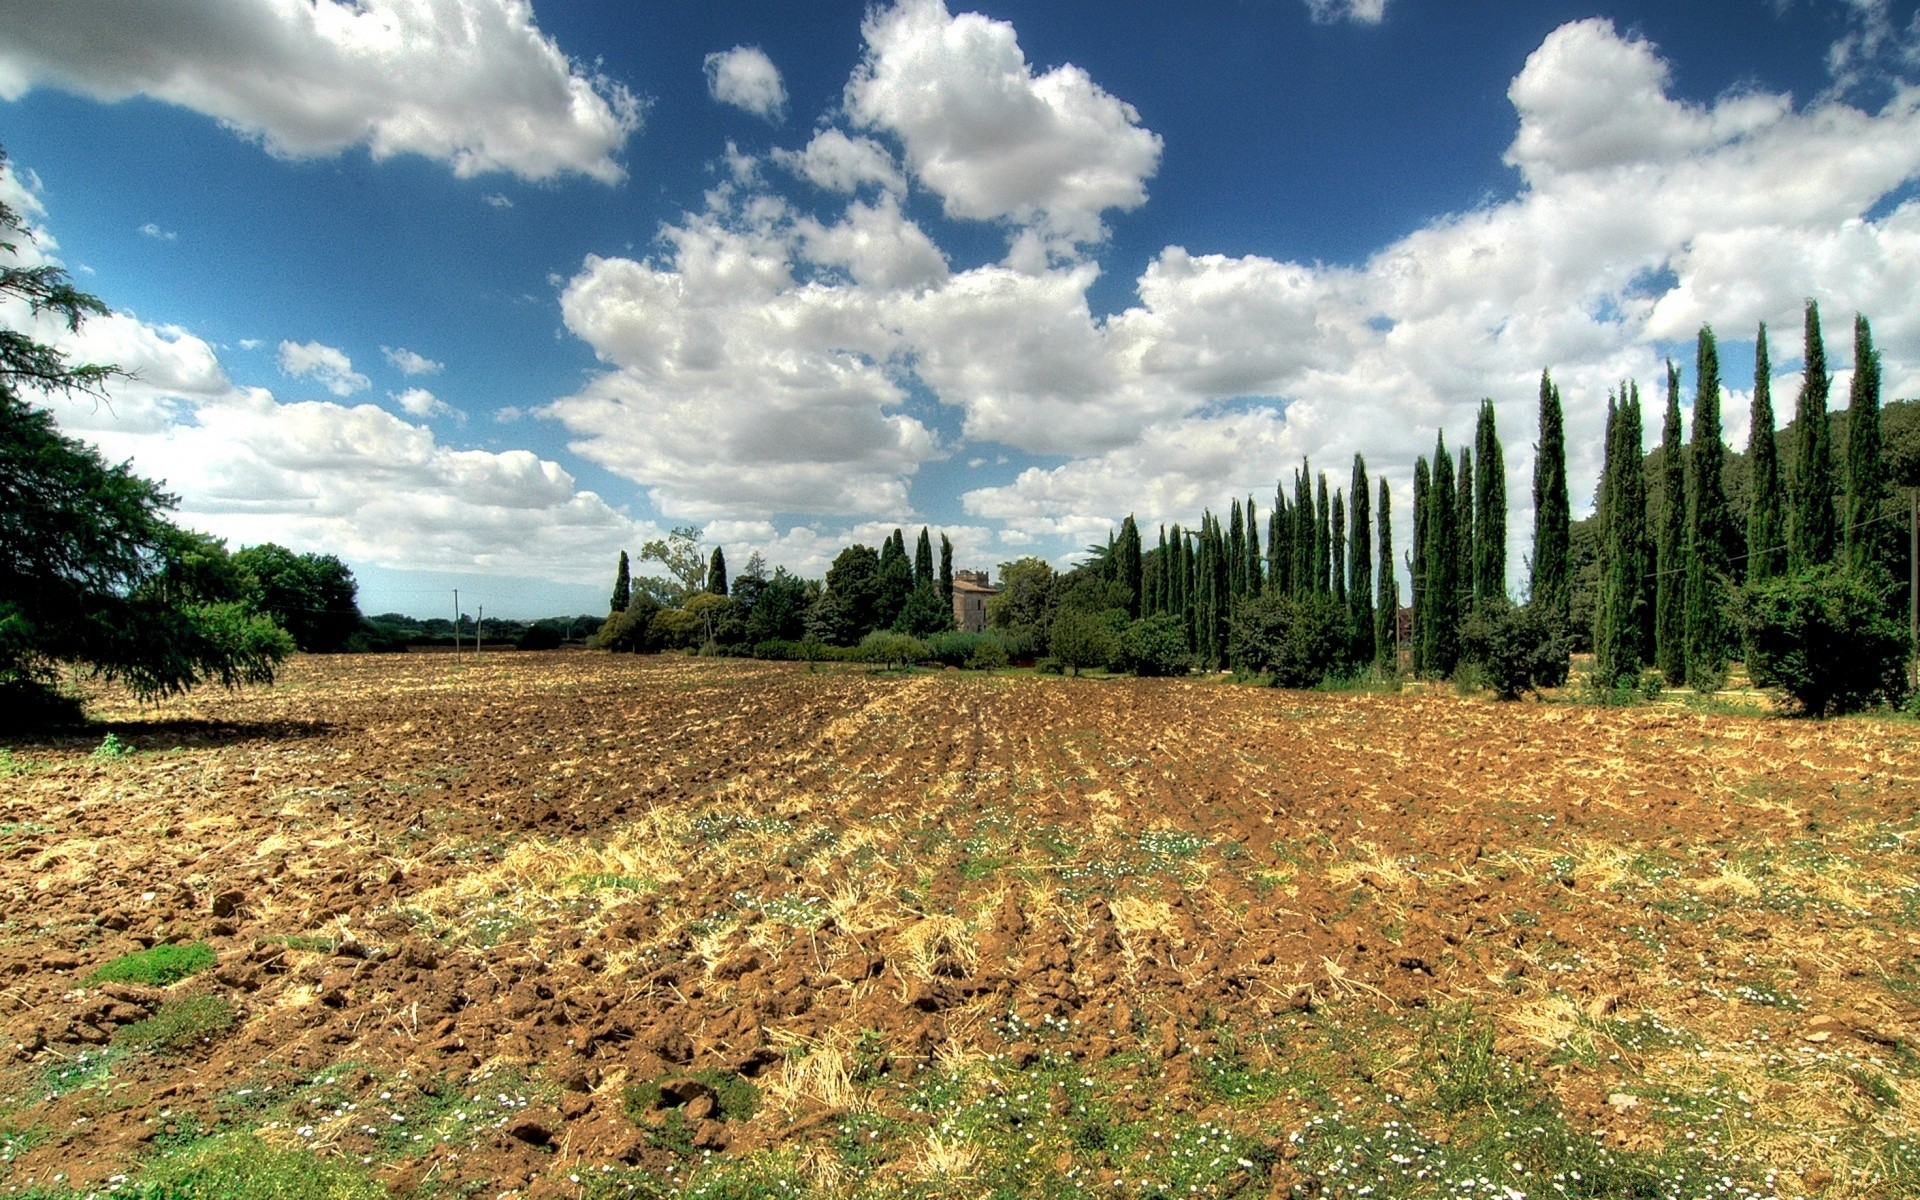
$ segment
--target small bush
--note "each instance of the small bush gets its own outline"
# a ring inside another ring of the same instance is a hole
[[[1010,656],[1000,640],[989,635],[982,635],[981,639],[969,654],[962,666],[972,670],[992,671],[1006,668],[1010,663]]]
[[[237,1018],[234,1004],[223,996],[202,994],[167,1002],[151,1017],[119,1029],[113,1037],[114,1044],[128,1048],[161,1051],[176,1051],[188,1049],[205,1039],[224,1033],[233,1027]]]
[[[1494,691],[1503,700],[1515,700],[1525,693],[1566,683],[1570,656],[1569,641],[1545,612],[1532,605],[1514,606],[1501,600],[1476,605],[1462,629],[1462,663],[1467,678]]]
[[[203,943],[157,945],[149,949],[128,954],[104,964],[88,977],[88,983],[124,982],[152,986],[168,986],[215,965],[218,960],[213,950]]]
[[[888,668],[896,666],[903,668],[928,660],[930,653],[926,643],[910,635],[888,631],[876,631],[863,638],[858,647],[861,660]]]
[[[1230,658],[1238,671],[1269,675],[1276,687],[1311,688],[1343,670],[1350,645],[1348,609],[1330,595],[1294,597],[1271,592],[1240,602],[1233,613],[1229,638]]]
[[[551,650],[559,648],[563,643],[564,639],[560,630],[550,625],[535,624],[529,627],[521,633],[516,642],[516,647],[521,650]]]
[[[1116,669],[1150,677],[1184,675],[1192,669],[1193,657],[1187,646],[1185,624],[1181,618],[1172,614],[1160,614],[1130,622],[1116,640],[1111,665]]]
[[[1858,575],[1825,566],[1748,587],[1742,595],[1738,616],[1746,648],[1748,673],[1755,683],[1782,693],[1802,714],[1813,717],[1857,711],[1882,702],[1897,702],[1906,690],[1904,672],[1908,646],[1905,632],[1888,614],[1883,592]]]
[[[1058,676],[1064,674],[1064,669],[1060,662],[1051,657],[1042,657],[1034,662],[1034,669],[1038,674]]]
[[[133,746],[120,740],[114,733],[109,732],[89,757],[101,761],[115,761],[130,757],[136,752]]]

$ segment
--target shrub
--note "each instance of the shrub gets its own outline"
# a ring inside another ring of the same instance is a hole
[[[559,648],[563,643],[564,639],[560,630],[550,625],[534,624],[523,631],[516,642],[517,648],[523,650],[550,650]]]
[[[1517,700],[1523,693],[1566,683],[1570,653],[1568,640],[1545,611],[1533,605],[1516,606],[1497,599],[1475,606],[1462,630],[1462,664],[1473,678],[1491,689],[1503,700]]]
[[[616,652],[637,653],[651,653],[661,648],[652,631],[653,620],[662,611],[658,600],[644,593],[634,595],[628,608],[611,616],[589,640],[589,646]]]
[[[1293,597],[1269,592],[1237,604],[1230,623],[1229,656],[1238,671],[1269,675],[1276,687],[1312,688],[1342,669],[1350,643],[1348,609],[1331,595]]]
[[[1881,702],[1896,702],[1905,692],[1904,666],[1908,649],[1906,634],[1889,616],[1882,591],[1857,574],[1822,566],[1748,587],[1742,595],[1738,616],[1746,648],[1748,673],[1755,683],[1779,691],[1803,714],[1814,717],[1856,711]]]
[[[982,635],[962,665],[969,669],[988,671],[1006,668],[1010,663],[1010,658],[1006,649],[999,639],[990,635]]]
[[[909,635],[882,630],[871,633],[861,640],[858,647],[860,659],[884,667],[898,666],[903,668],[928,659],[929,651],[925,643]]]
[[[1193,666],[1193,657],[1187,646],[1184,621],[1174,614],[1160,614],[1130,622],[1117,638],[1111,663],[1114,668],[1143,676],[1185,675]]]
[[[1004,639],[997,633],[941,632],[925,639],[929,660],[944,666],[984,670],[998,669],[1009,665],[1010,657]]]
[[[218,962],[214,951],[204,943],[161,944],[111,960],[93,972],[88,978],[88,983],[122,982],[153,986],[167,986],[213,966]]]

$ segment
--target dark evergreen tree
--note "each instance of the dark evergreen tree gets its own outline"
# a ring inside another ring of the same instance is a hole
[[[1498,436],[1495,409],[1491,399],[1483,399],[1476,428],[1475,451],[1475,538],[1474,595],[1476,601],[1506,599],[1506,564],[1507,508],[1504,451]]]
[[[935,586],[934,561],[929,529],[923,525],[917,541],[914,560],[913,583],[915,588]]]
[[[1610,393],[1599,511],[1602,529],[1599,548],[1600,588],[1596,603],[1593,639],[1595,654],[1595,682],[1604,689],[1636,684],[1645,661],[1642,611],[1644,607],[1643,578],[1647,573],[1645,500],[1639,415],[1630,393],[1624,389],[1618,400]]]
[[[1330,591],[1331,547],[1331,505],[1325,472],[1318,476],[1315,504],[1315,526],[1311,580],[1313,595],[1327,595]]]
[[[1127,610],[1130,619],[1138,619],[1142,614],[1142,551],[1140,535],[1134,518],[1130,513],[1123,521],[1115,552],[1115,564],[1116,580],[1125,591]]]
[[[1529,590],[1530,603],[1543,606],[1544,611],[1564,628],[1570,627],[1571,585],[1569,557],[1571,524],[1566,469],[1563,414],[1560,393],[1544,370],[1540,382],[1539,433],[1533,484],[1535,519]]]
[[[1686,568],[1684,668],[1688,679],[1699,690],[1714,691],[1724,683],[1728,655],[1733,645],[1727,588],[1732,569],[1734,526],[1723,480],[1725,452],[1720,419],[1720,387],[1716,340],[1710,327],[1702,327],[1699,336],[1692,440],[1688,460],[1690,494]]]
[[[1844,543],[1846,568],[1857,574],[1874,563],[1874,523],[1887,493],[1880,411],[1880,364],[1866,316],[1858,315],[1855,322],[1854,369],[1850,396],[1844,501]]]
[[[1791,479],[1791,506],[1789,512],[1789,568],[1796,573],[1832,562],[1835,550],[1834,483],[1827,407],[1830,386],[1816,303],[1808,300],[1805,311],[1805,367],[1795,415],[1796,452]]]
[[[1275,506],[1268,516],[1267,563],[1267,587],[1283,594],[1291,594],[1290,575],[1291,540],[1289,536],[1290,520],[1284,487],[1276,484]]]
[[[1426,576],[1422,588],[1426,620],[1416,622],[1416,636],[1422,640],[1424,668],[1430,676],[1449,677],[1458,661],[1460,557],[1456,508],[1458,501],[1453,461],[1441,434],[1437,439],[1424,523]]]
[[[1667,364],[1667,403],[1663,425],[1659,532],[1656,542],[1656,581],[1655,662],[1670,686],[1679,687],[1686,681],[1686,601],[1688,577],[1687,554],[1689,523],[1682,435],[1683,429],[1678,395],[1680,370],[1670,359]]]
[[[905,549],[903,531],[897,528],[884,542],[879,556],[877,575],[877,590],[872,625],[862,630],[859,636],[874,629],[889,629],[893,627],[913,590],[911,561]]]
[[[1774,418],[1770,389],[1770,366],[1767,333],[1764,323],[1759,326],[1756,342],[1755,376],[1747,457],[1749,473],[1749,504],[1746,537],[1745,579],[1749,583],[1763,582],[1786,572],[1786,519],[1783,511]]]
[[[1351,511],[1349,515],[1348,598],[1353,636],[1353,661],[1360,664],[1371,663],[1375,657],[1375,643],[1371,503],[1369,481],[1363,458],[1356,453],[1350,480]]]
[[[1390,669],[1397,669],[1397,642],[1399,597],[1391,525],[1391,502],[1388,482],[1383,476],[1378,483],[1378,581],[1376,589],[1375,622],[1375,661]]]
[[[1314,546],[1316,540],[1315,513],[1309,464],[1303,459],[1303,466],[1295,475],[1295,497],[1293,511],[1293,590],[1296,597],[1314,594],[1313,579]]]
[[[709,593],[721,596],[729,595],[727,567],[722,547],[716,546],[710,557],[707,574],[706,589]]]
[[[1246,527],[1239,499],[1235,498],[1230,503],[1229,527],[1225,547],[1227,559],[1230,598],[1237,599],[1246,594],[1246,586],[1244,565]]]
[[[1427,522],[1431,484],[1431,473],[1427,458],[1421,457],[1416,460],[1413,487],[1413,525],[1410,564],[1410,605],[1412,610],[1411,667],[1416,676],[1426,675],[1426,644],[1424,626],[1430,615],[1427,611]]]
[[[631,602],[631,582],[629,557],[626,551],[622,550],[619,557],[615,583],[611,598],[611,613],[617,614],[624,612]]]
[[[943,603],[951,609],[953,590],[953,548],[949,537],[942,533],[940,543],[939,588]]]
[[[1640,617],[1640,659],[1643,664],[1652,663],[1654,651],[1655,584],[1652,512],[1647,499],[1651,486],[1642,439],[1644,430],[1643,413],[1637,381],[1631,381],[1623,387],[1637,456],[1629,495],[1635,496],[1641,518],[1639,535],[1640,563],[1638,612]]]
[[[1246,538],[1244,568],[1245,595],[1252,596],[1258,595],[1265,589],[1262,574],[1262,557],[1256,508],[1253,497],[1249,494],[1245,506]]]
[[[1348,581],[1346,573],[1346,518],[1343,494],[1337,488],[1332,495],[1329,545],[1330,549],[1330,574],[1333,596],[1344,608],[1347,603]]]
[[[1477,559],[1477,543],[1474,518],[1475,476],[1472,451],[1467,447],[1461,446],[1456,461],[1456,494],[1454,508],[1456,532],[1456,618],[1460,622],[1471,609],[1475,596],[1475,566]]]

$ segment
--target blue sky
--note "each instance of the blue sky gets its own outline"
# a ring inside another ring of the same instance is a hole
[[[1730,441],[1743,446],[1754,326],[1771,324],[1779,408],[1791,410],[1802,298],[1820,299],[1835,360],[1845,362],[1855,310],[1872,316],[1890,396],[1920,394],[1920,21],[1911,0],[1576,5],[1267,0],[1172,5],[1065,2],[648,5],[506,0],[210,0],[187,11],[155,0],[103,0],[83,7],[37,1],[0,10],[0,135],[13,165],[0,187],[43,233],[36,247],[119,311],[69,341],[75,354],[133,369],[106,404],[59,402],[62,424],[179,492],[181,521],[243,544],[266,540],[342,555],[360,575],[364,609],[439,612],[451,590],[501,616],[596,610],[617,556],[671,525],[696,524],[738,564],[751,552],[817,575],[840,547],[903,524],[947,528],[969,566],[1035,553],[1063,563],[1122,516],[1185,522],[1239,494],[1266,499],[1305,456],[1341,484],[1357,451],[1395,486],[1403,538],[1411,464],[1441,429],[1464,436],[1482,395],[1495,399],[1507,447],[1516,587],[1527,545],[1536,380],[1549,367],[1567,395],[1576,493],[1592,478],[1607,387],[1629,377],[1650,385],[1707,321],[1722,338]]]

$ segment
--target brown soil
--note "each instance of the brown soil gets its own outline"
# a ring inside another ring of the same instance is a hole
[[[1160,1060],[1153,1092],[1198,1097],[1188,1065],[1219,1029],[1339,1006],[1397,1015],[1467,1000],[1499,1016],[1503,1046],[1537,1060],[1573,1116],[1626,1142],[1649,1135],[1640,1114],[1609,1109],[1609,1075],[1551,1055],[1553,1020],[1649,1011],[1731,1040],[1763,1031],[1886,1049],[1920,1040],[1912,993],[1920,936],[1882,901],[1911,881],[1919,764],[1914,727],[1463,700],[1448,693],[1304,694],[1186,681],[1097,681],[805,669],[790,665],[566,653],[299,659],[275,689],[140,709],[109,693],[94,708],[135,757],[95,756],[100,736],[10,743],[14,774],[0,778],[0,1025],[6,1124],[45,1131],[0,1181],[100,1184],[166,1144],[264,1112],[273,1089],[305,1097],[260,1136],[371,1161],[396,1191],[436,1178],[571,1195],[566,1176],[613,1162],[669,1168],[654,1116],[622,1113],[625,1084],[719,1070],[755,1079],[767,1096],[753,1119],[724,1120],[704,1083],[675,1083],[694,1147],[728,1155],[809,1140],[833,1098],[794,1067],[811,1049],[869,1038],[906,1074],[950,1055],[1032,1055],[1039,1043],[1095,1062],[1144,1047]],[[228,997],[240,1017],[233,1030],[175,1054],[121,1053],[100,1085],[61,1091],[44,1081],[171,997],[199,991]],[[160,941],[208,942],[219,966],[167,990],[85,983],[99,965]],[[1881,859],[1793,879],[1807,906],[1768,904],[1784,874],[1756,875],[1752,854],[1873,837],[1887,832]],[[396,1142],[390,1128],[433,1114],[420,1143]],[[1792,992],[1794,1005],[1754,1003],[1742,986]]]

